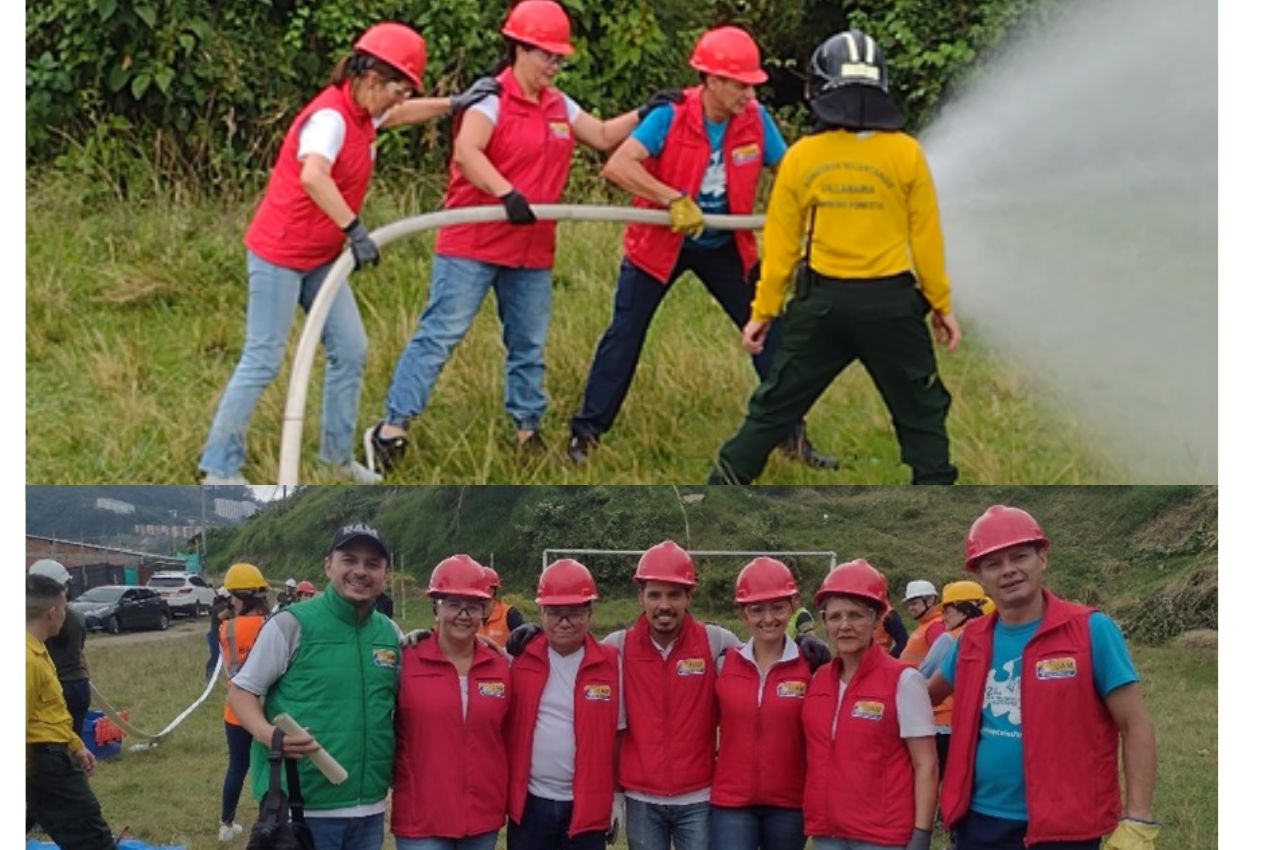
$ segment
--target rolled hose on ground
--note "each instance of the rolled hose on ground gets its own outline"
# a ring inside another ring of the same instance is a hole
[[[350,251],[343,250],[323,282],[307,314],[291,366],[282,430],[277,484],[296,485],[298,480],[303,425],[310,370],[323,327],[340,284],[354,270]],[[379,228],[369,235],[380,249],[399,238],[448,225],[506,220],[506,213],[501,205],[449,209],[410,217]],[[549,221],[598,221],[663,225],[671,226],[671,218],[667,211],[612,206],[550,204],[536,204],[531,207],[538,219]],[[761,229],[764,216],[705,215],[705,227],[720,230]]]

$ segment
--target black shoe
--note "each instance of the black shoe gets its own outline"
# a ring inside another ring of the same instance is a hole
[[[367,468],[383,474],[390,472],[402,458],[407,448],[407,437],[403,435],[383,438],[380,431],[383,422],[379,423],[365,430],[363,439]]]
[[[598,440],[589,436],[576,433],[571,435],[567,448],[567,455],[572,464],[577,465],[586,461],[591,450],[595,448]]]
[[[547,447],[539,431],[533,430],[528,436],[522,439],[518,434],[514,437],[514,446],[518,454],[529,455],[540,454],[545,452]]]
[[[839,466],[839,459],[832,455],[826,455],[818,452],[807,437],[805,426],[803,422],[797,426],[783,443],[778,446],[785,457],[802,462],[813,469],[837,470]]]

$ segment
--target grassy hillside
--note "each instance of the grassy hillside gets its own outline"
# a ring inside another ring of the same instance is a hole
[[[242,344],[246,290],[243,233],[254,200],[194,201],[179,197],[142,204],[114,200],[79,178],[43,171],[28,174],[26,218],[27,481],[34,484],[119,483],[189,483],[220,393],[232,372]],[[597,339],[608,322],[622,239],[618,226],[583,223],[560,227],[546,377],[549,406],[543,429],[555,452],[525,463],[510,451],[510,423],[502,407],[503,351],[492,299],[488,299],[469,334],[442,373],[428,406],[411,431],[412,450],[392,482],[544,483],[548,484],[703,482],[718,447],[738,426],[756,380],[733,327],[696,279],[678,281],[653,323],[632,389],[615,427],[587,465],[571,468],[561,455]],[[965,483],[1090,483],[1132,480],[1085,423],[1059,407],[1038,381],[970,334],[954,357],[940,353],[941,373],[955,399],[949,425],[955,461]],[[774,460],[762,480],[771,483],[906,483],[910,474],[901,464],[885,408],[863,370],[854,367],[838,379],[808,417],[815,442],[843,460],[839,473],[820,472]],[[380,419],[392,370],[425,302],[433,240],[417,236],[389,246],[379,267],[352,278],[370,342],[358,422],[364,427]],[[254,482],[275,482],[286,379],[282,374],[264,393],[249,427],[246,475]],[[425,173],[420,181],[376,185],[362,216],[371,228],[437,207],[439,178]],[[302,481],[328,481],[315,462],[323,356],[313,370],[304,437]],[[578,202],[610,202],[593,170],[585,167],[566,197]]]
[[[451,487],[306,487],[238,528],[217,532],[209,541],[210,568],[215,571],[240,558],[255,561],[272,577],[322,578],[321,561],[335,528],[346,522],[365,519],[380,527],[395,549],[398,568],[422,588],[435,562],[458,551],[495,565],[504,578],[506,592],[529,604],[545,548],[643,549],[669,536],[692,550],[834,550],[841,561],[865,556],[886,573],[896,594],[910,578],[926,577],[939,584],[962,576],[963,537],[974,518],[993,502],[1019,505],[1038,517],[1051,541],[1049,585],[1065,595],[1107,607],[1136,638],[1159,642],[1191,628],[1217,628],[1217,490],[1212,487],[1010,487],[994,488],[772,487],[768,488],[570,487]],[[630,581],[634,556],[582,556],[598,577],[603,595],[616,601],[599,611],[598,627],[634,617]],[[704,615],[731,618],[732,585],[744,558],[702,558],[696,606]],[[812,594],[828,565],[822,558],[793,559],[803,593]]]

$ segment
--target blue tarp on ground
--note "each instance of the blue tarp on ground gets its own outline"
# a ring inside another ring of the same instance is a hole
[[[136,838],[125,838],[115,846],[120,850],[186,850],[186,845],[153,845]],[[47,841],[40,841],[28,838],[26,842],[26,850],[61,850],[55,843]]]

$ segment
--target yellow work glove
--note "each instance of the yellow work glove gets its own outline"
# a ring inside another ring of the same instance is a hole
[[[672,230],[696,238],[702,234],[704,227],[703,213],[694,201],[686,194],[680,194],[668,204],[668,208],[672,224]]]
[[[1155,840],[1160,830],[1159,824],[1128,818],[1120,820],[1115,830],[1104,844],[1103,850],[1155,850]]]

